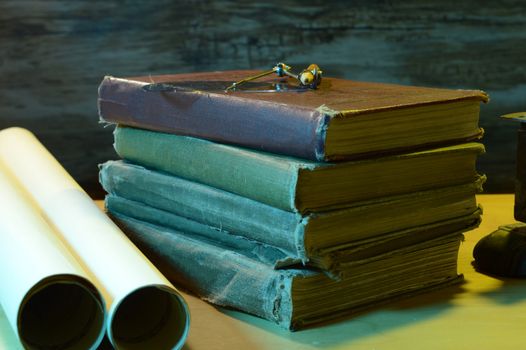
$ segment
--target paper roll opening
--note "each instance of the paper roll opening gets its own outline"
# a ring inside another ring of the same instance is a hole
[[[189,312],[185,301],[175,290],[162,286],[149,286],[137,290],[127,296],[117,307],[111,325],[111,339],[116,348],[125,350],[146,349],[178,349],[182,347],[186,339],[189,326]]]
[[[77,276],[68,276],[63,278],[52,278],[42,281],[31,289],[25,296],[18,313],[18,331],[20,339],[26,349],[66,349],[70,350],[96,348],[102,340],[104,335],[105,309],[102,297],[91,283]]]

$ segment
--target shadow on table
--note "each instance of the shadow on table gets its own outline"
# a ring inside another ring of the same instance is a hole
[[[105,336],[102,342],[97,349],[98,350],[115,350],[115,349],[110,342],[107,336]],[[182,350],[189,350],[191,349],[189,345],[187,344],[185,344],[182,348]]]
[[[329,323],[321,324],[314,327],[294,332],[289,332],[270,322],[247,314],[230,310],[222,310],[225,314],[249,324],[271,334],[285,338],[293,342],[313,346],[317,348],[328,348],[344,343],[348,345],[354,341],[408,325],[417,323],[434,318],[453,307],[451,301],[455,295],[464,293],[465,291],[461,284],[407,298],[381,306],[371,307],[364,311],[356,312],[334,320]]]
[[[488,277],[499,281],[500,285],[493,289],[486,291],[478,293],[478,295],[492,300],[494,302],[503,305],[512,305],[526,300],[526,278],[506,278],[485,273],[478,272]]]

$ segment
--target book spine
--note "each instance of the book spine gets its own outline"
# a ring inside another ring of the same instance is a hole
[[[257,152],[223,145],[194,138],[181,136],[126,127],[116,127],[114,134],[114,146],[119,156],[129,161],[200,183],[202,183],[288,211],[296,211],[295,203],[296,189],[299,167],[296,163],[286,161],[276,157],[262,156]]]
[[[249,239],[245,237],[232,234],[230,232],[206,225],[150,206],[115,195],[107,195],[105,198],[105,209],[112,215],[122,215],[156,225],[162,227],[175,230],[191,237],[206,241],[215,241],[231,249],[275,268],[281,268],[289,266],[300,265],[301,261],[297,258],[278,248],[267,244]]]
[[[281,270],[275,270],[266,265],[218,245],[190,238],[176,231],[166,229],[121,215],[114,215],[115,219],[130,239],[159,269],[168,279],[175,283],[185,287],[205,300],[221,306],[231,307],[272,321],[285,328],[290,328],[292,311],[291,289],[294,276],[293,272]]]
[[[307,219],[298,214],[285,211],[224,191],[215,188],[147,169],[141,166],[120,161],[108,161],[100,166],[99,178],[103,187],[108,193],[153,207],[203,224],[214,229],[217,235],[224,234],[230,236],[234,235],[244,237],[273,246],[285,252],[292,258],[307,261],[304,244],[304,232]]]
[[[186,135],[213,140],[218,142],[234,144],[264,151],[320,161],[324,159],[325,132],[331,117],[319,109],[299,108],[277,103],[239,97],[230,94],[206,92],[186,89],[167,92],[159,92],[145,91],[142,87],[148,83],[106,76],[100,85],[98,102],[100,119],[104,121],[159,131]]]

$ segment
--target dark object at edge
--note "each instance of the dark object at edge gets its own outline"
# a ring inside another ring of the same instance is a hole
[[[482,238],[476,245],[473,252],[475,260],[475,268],[481,272],[508,277],[526,277],[526,225],[519,223],[500,226],[499,229]]]
[[[526,123],[522,122],[518,131],[517,142],[516,171],[515,194],[514,216],[517,221],[526,222]]]

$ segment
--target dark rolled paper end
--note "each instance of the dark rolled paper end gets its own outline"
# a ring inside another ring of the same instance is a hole
[[[110,340],[116,348],[129,350],[142,349],[180,349],[184,344],[188,334],[190,319],[187,304],[179,293],[174,289],[164,286],[148,286],[135,291],[122,300],[116,309],[111,324]]]
[[[102,297],[96,288],[88,281],[82,277],[70,275],[60,275],[51,277],[41,281],[28,292],[21,304],[18,314],[18,332],[21,343],[28,349],[95,349],[102,341],[105,331],[105,306]]]

